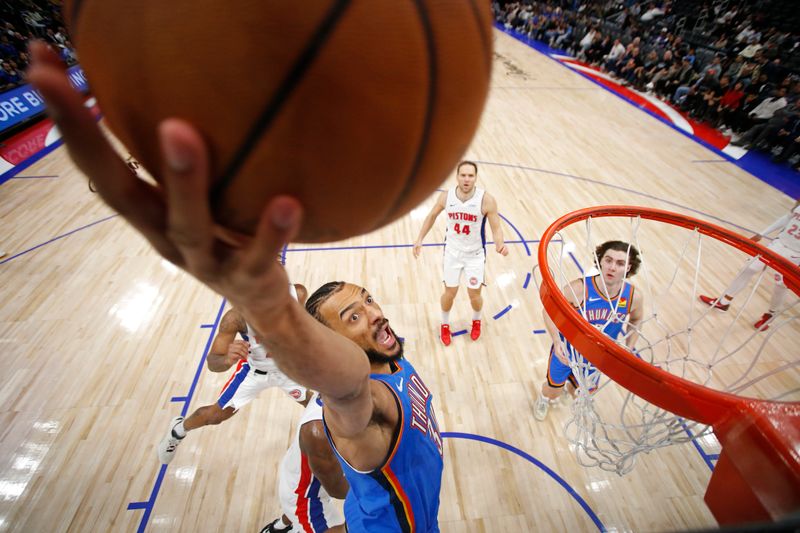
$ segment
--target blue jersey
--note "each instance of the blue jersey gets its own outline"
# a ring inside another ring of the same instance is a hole
[[[399,423],[385,463],[373,471],[365,472],[356,470],[341,457],[326,427],[326,432],[350,486],[344,505],[344,512],[348,531],[374,533],[405,532],[428,533],[439,532],[438,517],[439,499],[443,466],[442,441],[432,406],[432,395],[409,362],[403,359],[395,363],[396,370],[391,374],[372,374],[371,379],[384,383],[393,394],[398,405]]]
[[[587,319],[589,323],[601,329],[609,338],[616,339],[622,331],[623,325],[629,314],[633,296],[634,287],[628,283],[624,283],[622,290],[615,297],[610,299],[604,296],[602,290],[602,285],[598,286],[599,276],[587,277],[584,281],[586,289],[583,302],[580,307],[581,314]]]

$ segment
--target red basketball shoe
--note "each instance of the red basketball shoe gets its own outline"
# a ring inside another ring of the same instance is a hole
[[[773,314],[769,313],[764,313],[760,319],[754,324],[754,328],[760,331],[765,331],[769,329],[769,322],[773,319]]]
[[[449,346],[451,342],[451,335],[450,328],[448,324],[442,324],[440,330],[440,337],[442,342],[445,346]]]
[[[475,341],[480,337],[481,331],[481,321],[479,320],[473,320],[472,323],[471,333],[470,335],[472,340]]]
[[[729,308],[729,304],[723,304],[720,299],[704,295],[699,295],[699,300],[707,305],[712,307],[721,311],[727,311]]]

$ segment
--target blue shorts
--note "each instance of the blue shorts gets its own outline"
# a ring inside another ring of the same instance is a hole
[[[549,356],[547,372],[547,382],[550,387],[557,388],[562,388],[568,380],[576,389],[579,388],[579,384],[574,375],[571,367],[561,362],[554,352],[554,347],[551,345]],[[578,361],[581,365],[587,365],[591,369],[587,372],[590,377],[598,371],[592,365],[568,343],[564,342],[565,348],[570,360]],[[591,392],[597,387],[593,386],[590,390]]]

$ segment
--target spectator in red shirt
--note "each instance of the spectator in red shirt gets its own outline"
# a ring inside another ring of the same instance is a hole
[[[732,129],[727,125],[732,123],[732,118],[735,113],[740,107],[744,98],[744,87],[742,82],[737,82],[733,87],[728,89],[722,96],[716,109],[712,110],[711,117],[712,121],[716,124],[723,123],[723,133],[730,135]]]

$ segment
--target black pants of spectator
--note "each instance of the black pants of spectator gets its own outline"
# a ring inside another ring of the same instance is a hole
[[[791,158],[798,153],[800,153],[800,141],[794,140],[797,139],[790,136],[786,136],[787,142],[780,143],[783,145],[783,149],[781,153],[777,156],[772,159],[776,162],[782,162],[787,160]]]
[[[737,132],[747,131],[754,126],[766,123],[768,119],[756,119],[749,116],[747,112],[737,110],[731,118],[730,126]]]
[[[745,146],[756,147],[762,143],[772,143],[778,136],[778,132],[782,129],[782,124],[777,124],[767,122],[751,127],[737,142],[737,144]]]

